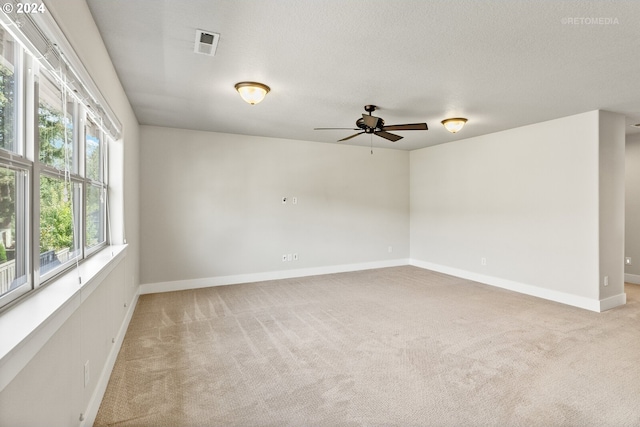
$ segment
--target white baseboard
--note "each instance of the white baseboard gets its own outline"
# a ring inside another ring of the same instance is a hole
[[[513,281],[414,259],[399,259],[393,260],[331,266],[292,270],[212,277],[198,279],[150,283],[140,285],[140,294],[146,294],[185,290],[245,283],[338,273],[406,265],[410,265],[458,277],[544,299],[596,312],[600,312],[611,309],[626,303],[626,294],[622,293],[602,300],[588,298]],[[636,283],[632,280],[625,274],[625,282]],[[636,276],[634,280],[640,284],[640,276]]]
[[[600,300],[600,312],[604,311],[626,304],[626,292],[621,294],[615,295],[611,297]]]
[[[128,310],[124,319],[115,338],[115,342],[108,356],[90,400],[83,419],[80,424],[80,427],[91,426],[93,425],[103,398],[114,366],[125,336],[128,327],[134,312],[140,292],[136,292],[132,300],[128,306]]]
[[[290,270],[223,276],[186,280],[153,283],[149,283],[140,285],[140,294],[146,294],[175,291],[236,284],[248,283],[320,275],[382,268],[409,265],[409,259],[397,259],[395,260],[390,260],[320,267]]]
[[[640,284],[640,275],[632,274],[625,274],[624,277],[625,282],[635,284]]]
[[[439,272],[450,275],[509,290],[581,308],[597,312],[604,311],[626,303],[626,294],[623,293],[603,300],[592,299],[562,292],[556,291],[522,283],[450,267],[423,261],[411,259],[409,264],[422,268]]]

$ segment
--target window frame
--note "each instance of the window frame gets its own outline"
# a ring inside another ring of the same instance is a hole
[[[33,252],[34,258],[37,254],[37,262],[33,262],[38,274],[34,274],[37,288],[67,269],[83,258],[82,247],[81,248],[82,237],[79,232],[79,224],[71,224],[73,231],[73,241],[71,250],[74,255],[62,262],[56,267],[43,274],[41,272],[42,265],[40,264],[41,260],[40,243],[41,236],[40,223],[40,209],[36,216],[34,212],[34,227],[39,231],[33,235],[38,239],[37,247],[34,242],[34,250]],[[78,218],[82,203],[82,198],[77,195],[82,193],[82,182],[75,178],[68,179],[62,174],[43,170],[38,177],[37,185],[39,186],[40,180],[43,177],[57,180],[64,184],[69,184],[71,193],[67,196],[71,198],[72,220],[81,221],[81,218]]]
[[[82,133],[82,149],[78,151],[82,153],[81,171],[84,178],[84,191],[82,215],[83,221],[83,228],[82,233],[84,237],[83,243],[85,255],[88,256],[101,249],[109,243],[107,231],[108,229],[108,205],[107,164],[106,147],[109,139],[105,132],[100,128],[96,121],[85,109],[80,109],[81,113],[84,114],[84,119],[81,118],[82,128],[78,130]],[[87,219],[88,197],[88,192],[90,188],[100,188],[104,202],[101,209],[101,222],[100,220],[102,240],[93,245],[89,246],[87,236],[87,229],[88,223]],[[93,179],[87,175],[87,140],[88,128],[91,124],[96,127],[98,142],[98,179]]]
[[[15,234],[16,245],[19,238],[23,246],[21,250],[22,258],[18,261],[18,253],[15,254],[15,263],[24,263],[25,278],[25,282],[13,290],[0,294],[0,307],[6,305],[33,290],[32,281],[32,269],[30,253],[30,241],[29,236],[30,230],[29,226],[31,214],[31,210],[29,206],[28,188],[30,187],[30,177],[31,163],[24,161],[17,161],[14,159],[7,159],[6,151],[0,148],[0,167],[10,170],[22,173],[23,177],[21,185],[22,189],[16,188],[15,213],[16,217]],[[14,268],[18,270],[17,264]]]

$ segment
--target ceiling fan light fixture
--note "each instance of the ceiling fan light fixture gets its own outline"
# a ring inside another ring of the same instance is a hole
[[[446,129],[448,131],[452,133],[456,133],[461,130],[467,121],[467,119],[465,118],[448,118],[450,119],[446,119],[441,122]]]
[[[254,105],[261,102],[265,97],[267,93],[269,93],[270,89],[268,86],[261,83],[253,82],[240,82],[235,84],[235,88],[243,99],[249,104]]]

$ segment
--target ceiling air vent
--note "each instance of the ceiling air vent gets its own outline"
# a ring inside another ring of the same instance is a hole
[[[214,56],[217,46],[219,40],[220,34],[208,31],[196,30],[196,35],[194,52],[200,54]]]

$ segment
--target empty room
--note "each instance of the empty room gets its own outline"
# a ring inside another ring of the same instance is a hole
[[[0,426],[640,426],[640,61],[640,3],[631,1],[339,0],[4,0],[0,14]]]

